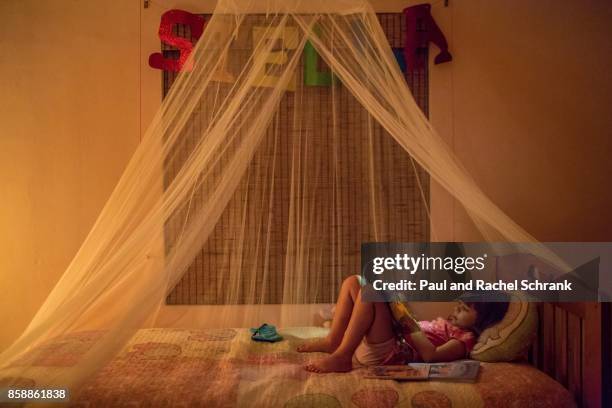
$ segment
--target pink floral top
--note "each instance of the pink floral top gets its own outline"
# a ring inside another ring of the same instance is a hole
[[[436,347],[440,346],[452,339],[456,339],[460,341],[464,344],[466,352],[466,359],[469,355],[477,341],[475,334],[469,330],[463,329],[453,325],[443,318],[438,318],[431,321],[419,321],[419,325],[426,336],[431,342]],[[406,336],[406,341],[410,344],[410,337]]]

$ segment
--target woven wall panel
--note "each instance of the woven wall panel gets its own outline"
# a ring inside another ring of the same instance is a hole
[[[282,303],[287,254],[295,258],[297,245],[309,257],[308,268],[316,268],[322,274],[303,274],[303,286],[308,292],[299,299],[305,302],[333,302],[342,279],[359,271],[361,243],[375,240],[376,236],[371,219],[375,216],[383,231],[378,230],[378,241],[427,241],[429,237],[429,221],[418,183],[424,190],[425,197],[429,200],[429,176],[415,163],[417,175],[409,156],[384,130],[370,119],[366,112],[344,86],[335,86],[332,103],[331,87],[304,87],[300,99],[292,92],[286,92],[267,134],[255,155],[249,173],[253,179],[241,183],[210,237],[167,299],[167,304],[226,304],[227,291],[231,291],[239,303],[247,303],[255,297],[257,303]],[[180,145],[175,146],[165,163],[165,186],[170,182],[197,141],[198,135],[211,117],[207,109],[213,96],[204,95],[198,107],[193,113]],[[262,206],[269,206],[272,211],[266,219],[247,217],[249,224],[239,268],[255,279],[229,280],[230,256],[228,248],[235,248],[240,236],[234,215],[244,210],[244,197],[260,197]],[[289,191],[292,172],[292,154],[307,142],[310,154],[321,159],[303,162],[299,175],[319,178],[316,189],[292,196]],[[301,206],[316,209],[317,217],[307,241],[296,243],[287,240],[289,230],[295,227],[290,212],[297,202]],[[392,47],[402,47],[405,28],[401,13],[377,15]],[[428,114],[428,78],[425,70],[408,74],[407,81],[419,106]],[[376,210],[371,207],[367,179],[370,145],[375,150],[377,183],[380,198]],[[166,248],[172,248],[184,221],[184,216],[180,211],[165,226]],[[163,72],[164,96],[174,81],[174,73]],[[253,26],[265,24],[265,16],[248,16],[246,23]],[[299,109],[304,120],[298,125],[292,122],[294,109]],[[201,198],[196,190],[191,205],[197,207]],[[253,245],[266,236],[269,245]],[[178,35],[190,36],[184,28],[178,27]],[[164,53],[170,56],[176,52],[164,46]],[[274,189],[270,188],[269,177],[274,177]],[[299,68],[297,81],[303,80]],[[332,105],[336,110],[335,120],[332,115]],[[245,46],[245,58],[248,58],[248,46]],[[334,120],[336,124],[335,133],[332,126]]]

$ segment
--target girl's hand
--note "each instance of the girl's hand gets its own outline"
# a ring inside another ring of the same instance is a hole
[[[408,316],[403,318],[400,322],[400,323],[409,333],[413,333],[420,332],[421,330],[420,326],[416,320],[411,316]]]
[[[419,325],[408,309],[403,303],[399,302],[392,302],[389,304],[392,313],[395,319],[401,326],[404,332],[407,332],[408,334],[417,332],[421,330]]]

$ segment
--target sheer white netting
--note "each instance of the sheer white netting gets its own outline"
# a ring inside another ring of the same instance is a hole
[[[484,195],[417,107],[373,10],[365,0],[251,1],[220,0],[191,56],[192,70],[180,73],[106,205],[72,262],[20,338],[0,355],[0,378],[31,378],[39,385],[76,388],[113,357],[138,329],[155,325],[158,311],[214,232],[223,236],[206,256],[216,261],[215,279],[203,283],[212,294],[206,302],[217,304],[210,318],[219,323],[237,310],[232,305],[247,304],[251,311],[268,304],[287,305],[333,301],[342,277],[358,272],[359,241],[429,240],[426,202],[416,214],[397,192],[409,184],[426,200],[428,177],[440,184],[461,203],[488,240],[534,243],[534,239],[507,216]],[[53,340],[78,333],[101,333],[73,364],[50,368],[36,365],[36,354]],[[336,77],[333,85],[324,88],[303,86],[302,51],[308,39]],[[325,92],[325,103],[312,105],[311,92]],[[237,317],[243,327],[256,324],[248,313]],[[360,186],[348,196],[342,185],[349,182]],[[348,101],[358,101],[359,108],[346,113]],[[314,124],[323,121],[327,130],[322,135]],[[284,325],[287,315],[282,313],[275,323]]]

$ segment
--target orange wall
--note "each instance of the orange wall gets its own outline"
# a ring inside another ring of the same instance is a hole
[[[114,2],[1,0],[0,51],[0,89],[4,90],[0,103],[0,166],[2,203],[0,207],[0,321],[0,350],[14,339],[32,317],[77,250],[138,143],[140,136],[160,103],[160,73],[147,67],[147,56],[158,49],[157,29],[161,12],[177,6],[194,12],[210,12],[212,2],[156,0],[144,11],[141,0]],[[608,115],[612,90],[607,74],[611,61],[607,38],[612,38],[610,5],[603,1],[450,1],[448,9],[438,0],[432,9],[448,38],[455,58],[452,63],[431,67],[431,118],[438,131],[448,140],[485,191],[516,220],[541,240],[612,240],[607,209],[612,207],[612,190],[608,188],[612,127]],[[443,192],[432,190],[436,226],[444,239],[468,239],[471,225]],[[374,1],[379,11],[397,11],[415,1]]]
[[[0,321],[0,350],[23,330],[65,269],[84,239],[139,141],[139,1],[121,2],[8,0],[0,2],[0,90],[0,198]]]
[[[608,157],[612,149],[612,121],[609,114],[612,103],[612,83],[609,72],[612,65],[610,41],[612,37],[612,3],[604,1],[450,1],[448,9],[439,4],[433,7],[434,15],[447,37],[454,59],[451,63],[432,67],[430,72],[431,118],[433,125],[454,147],[456,153],[486,193],[505,211],[540,241],[612,241],[612,225],[609,211],[612,206],[612,190],[609,178],[612,173],[612,162]],[[445,218],[438,226],[448,238],[463,240],[474,237],[471,225],[459,207],[450,205],[439,188],[431,193],[439,213],[455,214],[452,220]]]

